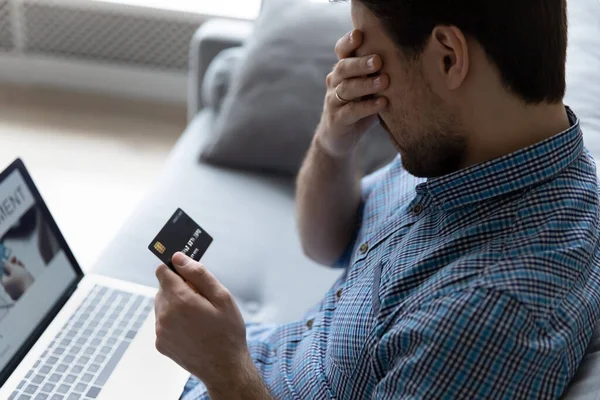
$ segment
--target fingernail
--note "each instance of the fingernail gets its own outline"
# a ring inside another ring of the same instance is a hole
[[[379,87],[381,84],[381,77],[376,77],[378,78],[375,78],[373,82],[375,87]]]
[[[368,67],[371,69],[375,68],[374,67],[374,57],[370,57],[367,62]]]
[[[180,266],[182,266],[186,265],[189,259],[188,258],[188,257],[181,252],[178,252],[174,254],[172,260],[173,264]]]
[[[354,41],[353,40],[353,32],[350,32],[348,36],[349,43],[350,42]]]

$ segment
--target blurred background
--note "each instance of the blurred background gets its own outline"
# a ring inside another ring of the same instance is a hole
[[[0,0],[0,164],[2,169],[18,156],[23,158],[56,220],[84,269],[89,268],[142,198],[144,193],[159,172],[168,153],[186,126],[186,97],[189,42],[194,32],[207,20],[216,17],[253,21],[259,13],[261,0]]]

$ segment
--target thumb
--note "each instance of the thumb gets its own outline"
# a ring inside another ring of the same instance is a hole
[[[223,292],[224,288],[221,284],[201,263],[197,262],[180,252],[178,252],[173,256],[172,261],[174,267],[181,276],[184,279],[201,295],[214,304],[218,302],[220,294]]]

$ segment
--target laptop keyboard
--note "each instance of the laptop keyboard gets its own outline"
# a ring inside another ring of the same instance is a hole
[[[8,400],[57,400],[92,399],[96,398],[153,307],[153,298],[96,285],[49,346]]]

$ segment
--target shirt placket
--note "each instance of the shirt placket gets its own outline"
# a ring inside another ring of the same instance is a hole
[[[416,195],[414,199],[410,202],[408,206],[403,207],[393,212],[385,221],[382,228],[361,238],[361,241],[357,248],[352,266],[355,266],[366,259],[370,251],[376,248],[392,235],[402,234],[406,231],[423,216],[432,202],[429,196],[424,192]],[[378,258],[384,258],[384,254]],[[379,263],[381,260],[377,260]]]

